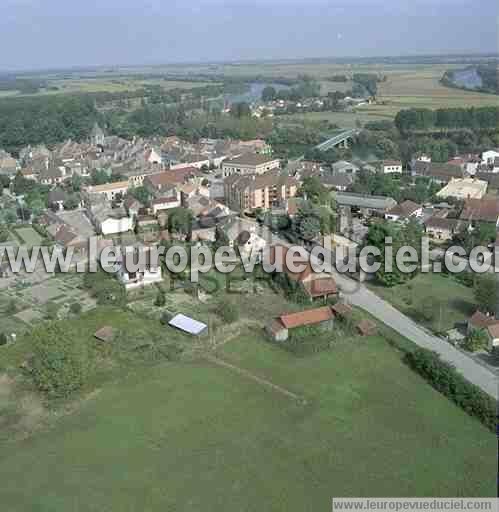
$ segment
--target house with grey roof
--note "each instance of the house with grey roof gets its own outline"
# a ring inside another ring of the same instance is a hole
[[[393,198],[389,197],[369,195],[349,193],[345,192],[338,192],[336,195],[336,201],[339,207],[348,207],[353,211],[357,211],[366,217],[374,215],[383,215],[396,206],[397,202]]]

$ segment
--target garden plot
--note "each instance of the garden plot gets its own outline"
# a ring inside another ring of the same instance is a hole
[[[39,246],[43,243],[43,238],[38,234],[34,228],[30,227],[21,227],[23,228],[18,228],[14,231],[27,247]]]

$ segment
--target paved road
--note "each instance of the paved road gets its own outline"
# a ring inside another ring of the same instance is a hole
[[[381,321],[422,348],[428,349],[437,352],[443,360],[451,364],[469,381],[477,386],[497,400],[499,396],[498,374],[478,362],[472,357],[463,353],[442,339],[433,335],[396,309],[389,303],[378,296],[363,285],[343,274],[338,273],[335,269],[331,269],[339,287],[348,302],[355,306],[362,308]],[[272,241],[289,246],[290,244],[272,234]]]

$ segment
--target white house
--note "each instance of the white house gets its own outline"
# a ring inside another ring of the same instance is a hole
[[[102,184],[104,185],[88,186],[84,190],[90,194],[98,194],[103,196],[109,201],[114,200],[118,195],[125,196],[130,186],[128,180],[124,181]]]
[[[499,158],[499,150],[488,150],[490,151],[483,152],[482,155],[482,164],[490,166],[494,165],[496,157],[497,158]]]
[[[264,249],[267,247],[267,243],[265,239],[257,233],[257,229],[254,223],[249,222],[239,218],[235,218],[228,223],[222,228],[226,235],[229,242],[229,247],[238,247],[241,254],[245,257],[250,256],[252,252],[257,254],[259,259],[262,257]]]
[[[108,235],[121,233],[133,230],[134,226],[134,218],[128,215],[124,209],[125,208],[117,208],[113,209],[105,204],[96,204],[90,208],[89,213],[98,231],[103,235]]]
[[[489,349],[491,350],[495,348],[499,347],[499,323],[497,323],[487,327],[487,333],[489,340]]]
[[[141,247],[137,248],[133,247],[134,248],[122,248],[123,260],[120,268],[117,273],[117,278],[127,291],[161,282],[163,281],[161,265],[154,266],[149,264],[145,266],[138,271],[134,272],[129,272],[126,267],[125,251],[132,251],[142,250],[146,252],[149,250],[149,247]],[[134,261],[137,261],[136,255],[134,255]]]
[[[157,198],[151,201],[151,206],[153,214],[156,215],[162,211],[180,207],[181,205],[181,194],[177,189],[173,189],[174,193],[171,195],[166,196]]]
[[[381,162],[381,169],[384,175],[385,174],[394,174],[392,173],[401,174],[402,172],[402,162],[400,161],[390,160],[386,160]]]

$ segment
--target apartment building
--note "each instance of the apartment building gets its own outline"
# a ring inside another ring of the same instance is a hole
[[[260,175],[275,169],[280,168],[280,160],[272,158],[268,156],[260,154],[246,154],[236,158],[224,161],[222,165],[222,172],[224,178],[234,175]]]
[[[239,211],[250,211],[258,208],[269,209],[283,205],[286,200],[296,196],[299,184],[294,178],[286,176],[281,176],[274,173],[262,175],[253,174],[245,176],[233,175],[226,179],[224,183],[224,192],[226,203],[232,210]]]

